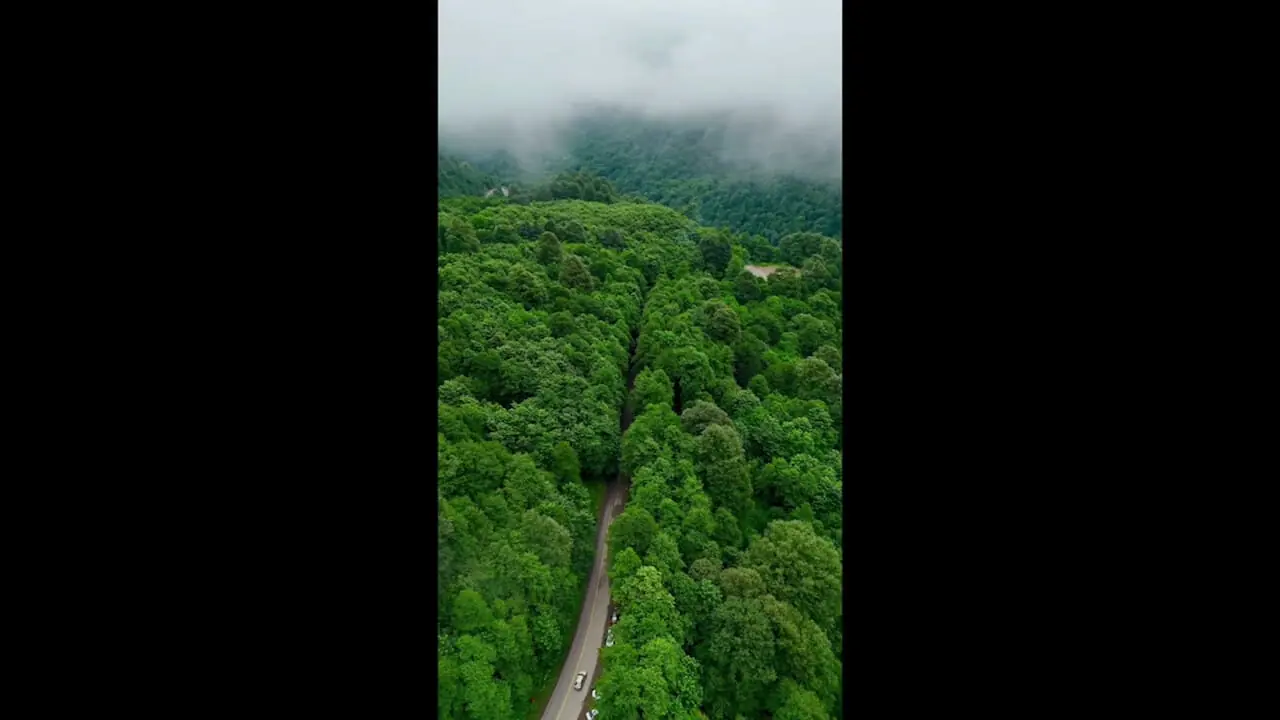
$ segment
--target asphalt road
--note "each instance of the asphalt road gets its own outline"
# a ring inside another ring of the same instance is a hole
[[[542,716],[542,720],[577,720],[583,715],[585,702],[590,696],[590,688],[594,686],[600,651],[603,646],[608,625],[610,598],[609,581],[606,570],[606,542],[608,525],[622,510],[625,503],[626,482],[616,481],[609,484],[596,540],[596,556],[574,638],[555,689]],[[581,690],[573,690],[573,678],[580,670],[589,673]]]
[[[543,713],[541,720],[580,720],[585,713],[585,705],[600,669],[599,656],[604,643],[609,620],[610,598],[609,579],[606,572],[608,527],[616,516],[623,511],[630,485],[629,479],[620,470],[615,480],[608,483],[597,534],[595,558],[587,585],[587,591],[573,640],[554,691]],[[625,433],[633,418],[629,401],[622,411],[621,430]],[[581,690],[573,690],[573,678],[580,670],[588,673]],[[640,368],[636,366],[630,370],[627,386],[629,396]],[[630,351],[634,360],[635,344],[634,337]]]

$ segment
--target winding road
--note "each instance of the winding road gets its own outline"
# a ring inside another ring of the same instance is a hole
[[[595,558],[587,585],[586,595],[573,639],[555,688],[540,720],[578,720],[584,716],[586,701],[600,671],[600,651],[604,644],[609,618],[611,596],[606,568],[608,528],[615,517],[624,510],[630,483],[628,479],[620,469],[615,479],[607,483],[605,499],[598,525]],[[628,399],[621,415],[621,430],[625,433],[633,418],[629,399],[639,367],[632,367],[628,378],[627,389]],[[581,690],[573,690],[573,679],[580,670],[588,673]],[[635,342],[633,338],[631,356],[634,362]]]

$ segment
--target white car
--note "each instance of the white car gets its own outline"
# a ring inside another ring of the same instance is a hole
[[[598,709],[591,709],[586,715],[586,720],[595,720],[599,713]]]
[[[579,671],[575,676],[574,685],[574,689],[580,691],[583,687],[584,682],[587,675],[587,673],[583,671]]]
[[[612,615],[611,620],[611,624],[616,624],[618,621],[618,612],[615,610]]]
[[[600,696],[598,692],[595,688],[592,688],[591,693],[592,698],[598,701],[600,698]]]
[[[606,640],[606,644],[605,642],[606,647],[612,647],[614,644],[614,638],[612,630],[610,630],[607,635]]]

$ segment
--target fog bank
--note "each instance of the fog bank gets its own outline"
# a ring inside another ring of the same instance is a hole
[[[616,106],[657,119],[685,119],[713,113],[728,113],[733,139],[726,152],[781,170],[802,171],[811,164],[806,155],[827,160],[841,152],[841,2],[837,0],[632,0],[546,0],[538,3],[525,0],[441,0],[439,7],[439,113],[441,137],[477,150],[505,148],[524,160],[542,153],[558,153],[558,133],[574,115],[591,106]]]

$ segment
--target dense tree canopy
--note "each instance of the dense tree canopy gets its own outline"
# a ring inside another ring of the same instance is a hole
[[[742,279],[732,273],[658,281],[646,296],[636,357],[643,366],[631,395],[638,416],[622,440],[623,469],[632,475],[631,501],[609,531],[616,578],[643,576],[655,598],[658,579],[674,601],[675,618],[669,617],[671,605],[661,604],[668,640],[678,645],[698,666],[703,713],[712,718],[779,716],[824,718],[839,715],[841,637],[840,474],[840,285],[838,273],[826,273],[821,282],[806,286],[802,270],[791,283],[751,282],[744,298]],[[633,649],[623,647],[636,586],[619,582],[613,598],[623,612],[618,646],[608,653],[601,688],[617,683],[626,705],[599,704],[630,717],[639,696],[629,689],[638,661]],[[789,238],[786,251],[811,269],[828,239]],[[655,629],[647,609],[642,639],[653,643]],[[704,234],[697,249],[705,261],[708,251]]]
[[[728,118],[701,118],[694,122],[662,120],[609,111],[581,116],[567,127],[556,153],[537,166],[522,167],[509,153],[467,154],[465,158],[442,154],[440,160],[440,198],[461,195],[481,196],[490,189],[507,186],[511,203],[573,199],[605,203],[647,201],[663,204],[705,226],[730,229],[745,258],[758,262],[786,261],[799,267],[808,254],[797,260],[778,256],[780,239],[793,233],[820,234],[838,241],[842,233],[842,186],[838,178],[837,154],[818,158],[831,166],[809,178],[754,167],[734,144]]]
[[[623,124],[613,130],[584,126],[571,148],[581,167],[524,188],[513,181],[515,166],[500,158],[474,166],[441,156],[441,202],[438,218],[438,621],[439,716],[448,718],[518,720],[538,710],[528,701],[550,686],[569,646],[593,557],[600,484],[621,472],[629,483],[626,506],[607,533],[611,596],[621,615],[596,684],[602,718],[839,718],[842,647],[842,256],[839,235],[839,195],[813,186],[724,179],[710,149],[675,131]],[[744,268],[752,262],[778,266],[766,280]],[[614,185],[671,204],[671,208],[621,195]],[[509,183],[510,196],[482,197],[495,183]],[[746,235],[698,225],[714,217]],[[624,434],[619,425],[626,406],[635,418]]]
[[[842,228],[842,188],[837,181],[806,180],[795,176],[755,176],[725,159],[733,153],[727,145],[723,124],[708,130],[704,123],[693,125],[609,114],[580,120],[569,136],[569,164],[607,178],[623,193],[633,193],[677,209],[707,225],[762,237],[775,244],[788,233],[815,232],[839,239]]]

